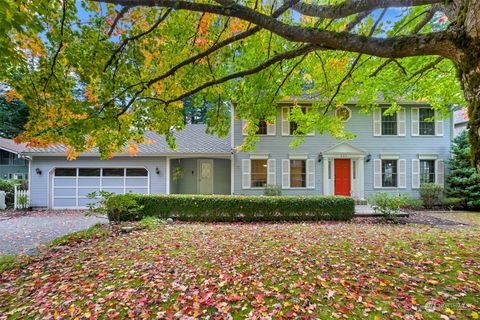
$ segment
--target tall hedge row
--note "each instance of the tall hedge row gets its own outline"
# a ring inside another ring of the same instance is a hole
[[[139,220],[147,216],[157,217],[162,219],[171,218],[183,221],[224,222],[284,221],[350,220],[354,214],[354,202],[353,198],[334,196],[280,196],[276,197],[254,196],[193,195],[120,195],[114,197],[133,197],[141,208],[138,212],[124,213],[120,215],[108,217],[112,220],[126,221],[133,220]]]

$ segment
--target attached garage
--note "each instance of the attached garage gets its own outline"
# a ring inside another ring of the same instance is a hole
[[[56,209],[65,208],[85,208],[87,204],[95,201],[87,197],[88,193],[103,191],[111,192],[117,194],[133,193],[140,194],[150,194],[150,175],[148,169],[141,167],[95,167],[61,168],[54,168],[51,174],[51,207]]]

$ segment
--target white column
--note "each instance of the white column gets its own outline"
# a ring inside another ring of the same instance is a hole
[[[322,161],[323,163],[323,194],[326,195],[330,194],[329,185],[329,179],[328,175],[329,167],[328,169],[329,163],[329,158],[324,156]]]
[[[166,157],[166,173],[165,171],[166,179],[166,194],[170,194],[170,181],[171,177],[170,168],[170,158],[168,157]]]
[[[365,185],[364,178],[364,166],[365,162],[363,157],[360,157],[358,160],[358,170],[357,174],[358,184],[359,187],[358,192],[360,199],[365,199],[364,190]]]

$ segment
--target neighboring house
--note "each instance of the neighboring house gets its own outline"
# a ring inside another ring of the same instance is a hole
[[[455,110],[453,113],[453,120],[454,126],[453,135],[454,137],[458,136],[461,132],[467,129],[468,121],[468,115],[467,110],[468,109],[464,108],[459,110]]]
[[[25,144],[17,144],[10,139],[0,138],[0,179],[28,179],[28,161],[21,154],[25,149]]]
[[[187,125],[184,130],[176,133],[178,150],[169,150],[164,137],[149,132],[145,138],[155,141],[151,144],[139,145],[139,153],[134,157],[119,155],[109,160],[101,160],[94,151],[84,153],[75,161],[66,161],[65,147],[59,146],[48,148],[29,148],[23,153],[32,159],[30,184],[31,202],[33,207],[67,208],[80,208],[93,201],[85,197],[89,192],[102,190],[119,193],[167,194],[171,193],[208,194],[262,195],[265,184],[281,184],[283,195],[340,195],[351,196],[357,199],[366,199],[373,193],[380,191],[411,194],[416,197],[421,182],[444,183],[445,161],[449,157],[452,129],[452,122],[439,120],[432,122],[426,120],[435,116],[434,110],[423,104],[403,104],[404,108],[396,114],[388,116],[381,114],[387,106],[369,114],[362,113],[353,104],[337,111],[345,120],[345,129],[356,134],[356,138],[349,141],[338,141],[327,135],[312,134],[305,137],[305,142],[294,150],[289,147],[296,124],[287,120],[292,102],[279,103],[277,120],[275,124],[260,123],[256,151],[248,153],[235,151],[243,143],[245,122],[232,116],[231,134],[224,139],[206,134],[204,125]],[[308,111],[309,102],[301,104]]]

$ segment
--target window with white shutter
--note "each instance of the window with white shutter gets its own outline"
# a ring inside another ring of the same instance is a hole
[[[406,188],[406,160],[404,159],[399,159],[398,162],[398,188]]]
[[[274,123],[267,123],[267,135],[271,136],[275,136],[276,134],[276,124]]]
[[[382,160],[380,159],[374,159],[374,164],[373,162],[374,168],[374,188],[381,188],[382,186]]]
[[[444,173],[445,169],[444,160],[439,159],[437,160],[436,161],[436,184],[438,184],[442,186],[444,186]]]
[[[282,107],[281,115],[282,131],[282,136],[286,136],[290,135],[290,123],[288,119],[289,112],[290,108],[288,107]]]
[[[435,124],[435,135],[438,136],[443,136],[444,134],[444,121],[441,119],[437,119],[437,118],[439,115],[437,111],[435,109],[435,119],[436,117]]]
[[[412,188],[414,189],[418,189],[420,186],[420,160],[418,159],[412,159]]]
[[[376,136],[381,136],[381,110],[379,109],[375,109],[373,112],[373,135]]]
[[[315,135],[315,131],[314,131],[307,133],[307,136],[313,136]],[[311,107],[307,107],[304,112],[307,113],[311,112]]]
[[[401,109],[401,110],[397,112],[397,132],[398,136],[406,136],[406,113],[404,108]]]
[[[307,188],[315,188],[315,163],[314,159],[308,159],[307,161],[306,159],[307,183]]]
[[[282,162],[282,188],[290,188],[290,160],[288,159],[283,159]]]
[[[276,183],[276,160],[274,159],[268,159],[267,165],[268,173],[267,180],[267,184],[271,185],[275,185]]]
[[[251,184],[251,160],[249,159],[243,159],[242,162],[242,188],[246,189],[250,188]]]
[[[411,135],[414,136],[419,136],[419,108],[411,108]]]

